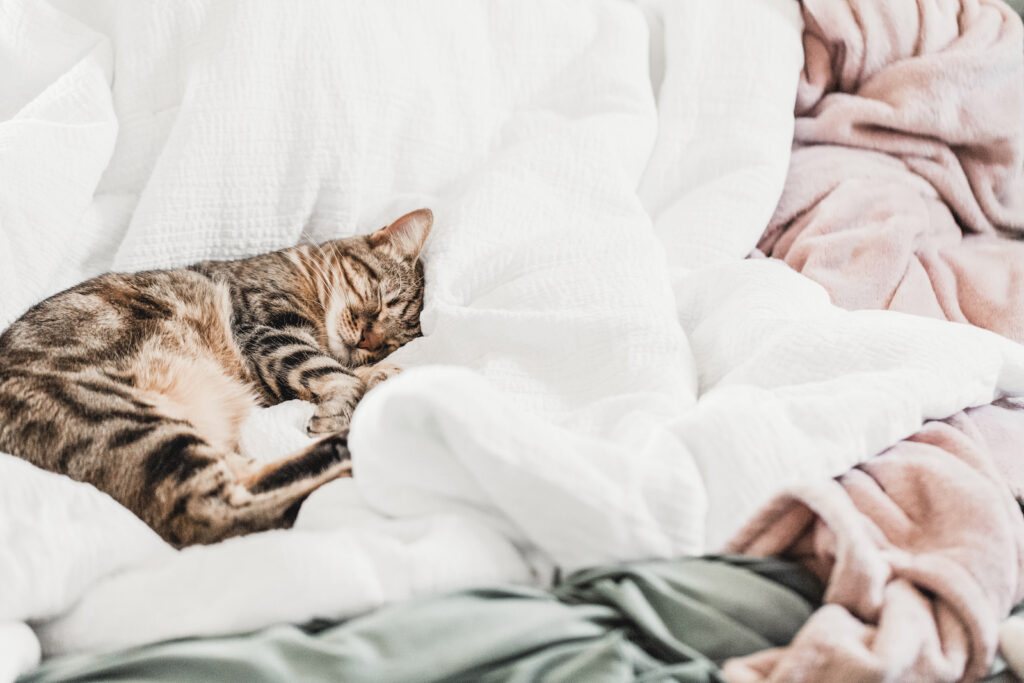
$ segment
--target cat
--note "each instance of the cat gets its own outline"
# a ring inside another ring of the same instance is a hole
[[[210,543],[254,531],[291,526],[305,497],[325,482],[352,474],[346,432],[354,407],[366,391],[398,370],[379,361],[421,333],[419,318],[423,304],[423,267],[419,256],[434,221],[429,209],[420,209],[371,234],[316,245],[302,245],[241,260],[203,262],[183,269],[104,274],[57,294],[34,306],[0,335],[0,449],[38,466],[91,484],[115,498],[175,547]],[[300,398],[317,404],[306,431],[326,437],[282,461],[261,465],[238,453],[240,425],[252,408]]]

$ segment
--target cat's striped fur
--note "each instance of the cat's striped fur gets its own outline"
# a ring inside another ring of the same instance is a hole
[[[423,301],[422,266],[417,258],[433,222],[429,209],[406,215],[374,234],[312,246],[306,245],[238,261],[204,262],[185,269],[102,275],[40,302],[0,335],[0,449],[41,467],[95,485],[126,506],[175,546],[208,543],[257,530],[290,526],[304,497],[324,482],[351,473],[345,434],[354,407],[368,388],[397,370],[379,362],[392,351],[420,334],[419,316]],[[313,401],[317,406],[308,431],[329,436],[290,458],[261,467],[238,453],[239,426],[252,408],[295,398]]]

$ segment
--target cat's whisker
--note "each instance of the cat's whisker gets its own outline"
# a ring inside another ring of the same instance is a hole
[[[330,279],[324,269],[328,266],[329,260],[321,246],[314,241],[308,231],[304,229],[300,234],[300,245],[308,247],[311,251],[315,250],[323,260],[322,263],[314,254],[310,253],[305,261],[306,265],[312,270],[311,274],[314,280],[314,284],[322,285],[323,294],[325,297],[330,289],[329,285]],[[321,303],[321,308],[325,308],[323,303]]]
[[[328,272],[330,259],[321,246],[311,242],[308,246],[316,250],[322,260],[318,260],[315,256],[310,256],[309,263],[314,272],[313,274],[317,279],[318,284],[322,285],[322,293],[326,301],[333,293],[333,289],[332,278],[329,277]],[[324,304],[320,305],[326,310]]]
[[[296,297],[297,301],[302,301],[313,305],[319,308],[323,312],[327,312],[323,305],[320,301],[316,299],[312,299],[301,297]]]
[[[317,302],[322,311],[326,312],[326,301],[331,288],[328,276],[324,270],[324,264],[320,264],[313,255],[308,255],[303,263],[317,293],[323,300]]]

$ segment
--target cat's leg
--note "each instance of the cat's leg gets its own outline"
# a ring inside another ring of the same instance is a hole
[[[318,442],[292,457],[262,466],[227,448],[218,439],[221,430],[204,433],[188,420],[163,412],[156,404],[173,407],[170,401],[154,401],[154,394],[134,388],[134,379],[93,372],[87,377],[58,381],[49,375],[25,371],[10,381],[8,387],[59,416],[54,422],[34,422],[22,456],[35,464],[96,486],[127,507],[169,542],[177,546],[211,542],[254,531],[291,526],[301,502],[316,488],[335,478],[351,475],[351,465],[345,439],[339,435]]]
[[[400,373],[402,369],[397,366],[386,363],[377,363],[379,364],[362,366],[353,369],[353,374],[364,382],[366,391],[368,391],[380,383]]]
[[[275,400],[282,401],[297,398],[314,402],[318,407],[308,426],[309,434],[337,433],[346,430],[356,405],[367,389],[365,381],[320,349],[311,331],[294,325],[282,330],[264,326],[252,330],[244,344],[251,365],[265,393]]]
[[[189,421],[162,416],[158,421],[112,433],[106,444],[121,452],[110,454],[122,462],[136,462],[136,468],[124,468],[117,482],[109,482],[105,490],[124,491],[130,495],[118,498],[144,520],[166,540],[176,546],[211,543],[230,537],[257,531],[291,526],[301,504],[312,491],[335,478],[351,476],[351,462],[344,437],[337,435],[313,444],[295,455],[264,465],[258,463],[220,445]]]
[[[345,376],[334,375],[320,380],[315,397],[316,409],[307,426],[307,431],[310,435],[329,434],[347,431],[353,413],[358,402],[366,392],[365,382],[353,375]]]
[[[310,422],[308,428],[309,434],[331,433],[340,431],[347,428],[356,404],[366,392],[382,382],[398,374],[402,370],[394,365],[384,363],[355,367],[350,372],[360,383],[355,401],[351,401],[347,398],[350,385],[342,386],[337,393],[332,393],[329,389],[321,395],[328,397],[318,403],[316,412]]]
[[[207,464],[192,471],[185,477],[171,475],[155,485],[154,505],[146,521],[167,541],[177,546],[212,543],[231,537],[263,530],[291,527],[301,504],[315,489],[336,478],[351,475],[351,463],[345,437],[334,435],[313,444],[296,455],[262,466],[232,466],[231,457],[211,458],[203,443],[185,445],[175,460],[184,461],[210,460]]]

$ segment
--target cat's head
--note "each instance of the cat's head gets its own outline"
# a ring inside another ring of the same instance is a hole
[[[328,256],[329,278],[332,285],[326,292],[324,307],[326,314],[325,328],[329,351],[345,366],[353,367],[377,362],[404,344],[421,335],[420,316],[423,304],[423,270],[419,256],[433,223],[433,213],[428,209],[420,209],[403,216],[387,226],[371,234],[330,243],[324,247]]]

